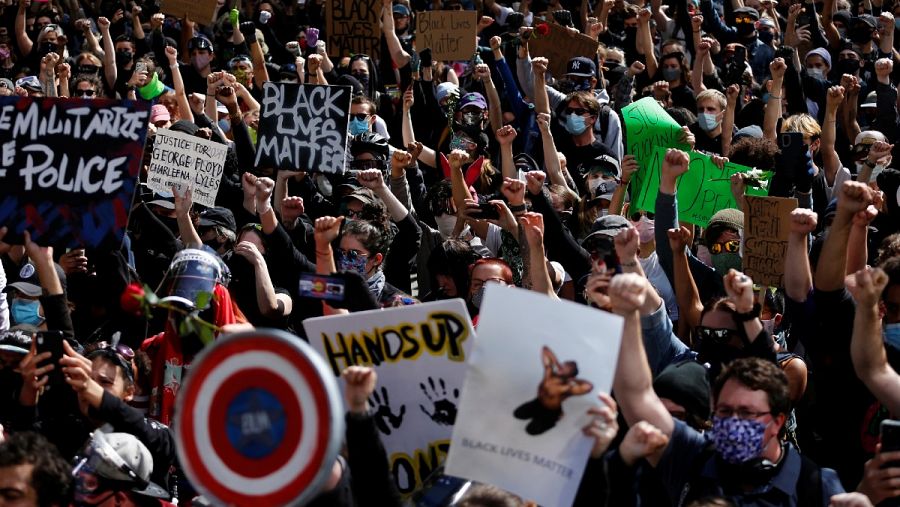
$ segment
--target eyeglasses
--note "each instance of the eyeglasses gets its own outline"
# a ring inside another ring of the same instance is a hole
[[[364,120],[370,117],[371,115],[364,113],[352,114],[352,113],[349,115],[351,119],[354,119],[360,121]]]
[[[346,216],[352,219],[357,219],[361,218],[363,214],[363,210],[356,211],[348,208],[346,211]]]
[[[701,326],[696,327],[696,333],[700,341],[716,343],[717,344],[725,344],[730,341],[731,338],[736,335],[737,331],[733,329],[716,328],[712,328]]]
[[[95,96],[96,92],[93,90],[81,90],[77,89],[72,92],[73,97],[79,97],[86,96],[91,97]]]
[[[501,278],[496,277],[490,278],[482,280],[480,279],[473,279],[471,285],[474,290],[478,290],[482,287],[488,282],[495,282],[499,283],[504,286],[508,285],[507,281]]]
[[[709,249],[712,254],[719,254],[723,252],[732,253],[738,252],[740,249],[740,240],[730,240],[725,242],[719,243],[714,243]]]
[[[715,408],[714,415],[719,418],[729,418],[733,416],[743,420],[755,419],[765,415],[771,414],[771,411],[753,411],[741,408],[735,410],[729,407],[723,407]]]
[[[352,262],[356,261],[359,259],[367,259],[368,255],[357,250],[352,250],[338,249],[340,256]]]
[[[651,212],[640,211],[633,213],[630,217],[631,221],[636,222],[640,220],[642,216],[646,216],[648,219],[653,220],[655,219],[655,213]]]
[[[568,115],[574,114],[580,116],[592,113],[588,110],[583,108],[571,108],[567,107],[564,112]]]

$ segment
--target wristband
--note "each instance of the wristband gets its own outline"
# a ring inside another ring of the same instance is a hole
[[[877,162],[871,162],[870,160],[866,159],[864,163],[864,165],[872,169],[874,169],[877,164]]]
[[[737,312],[733,313],[733,320],[737,323],[741,323],[753,320],[758,318],[760,314],[761,310],[761,306],[759,302],[755,302],[752,309],[748,312],[742,313]]]
[[[524,203],[523,204],[517,205],[508,205],[508,209],[509,208],[511,212],[516,213],[520,212],[524,212],[528,209]]]
[[[638,262],[633,260],[629,262],[620,262],[620,266],[625,267],[633,267],[637,266]]]

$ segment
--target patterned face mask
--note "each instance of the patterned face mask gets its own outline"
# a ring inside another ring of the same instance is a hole
[[[754,419],[743,419],[736,417],[713,417],[713,427],[711,432],[717,454],[725,461],[732,464],[741,464],[759,456],[763,448],[763,441],[766,425]]]
[[[347,251],[341,250],[338,257],[338,269],[344,271],[353,271],[358,273],[365,279],[367,276],[367,271],[366,267],[368,256],[357,252],[354,250]]]

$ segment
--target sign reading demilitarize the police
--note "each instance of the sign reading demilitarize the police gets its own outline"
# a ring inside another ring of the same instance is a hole
[[[143,102],[100,100],[85,101],[50,98],[0,97],[0,224],[9,227],[7,242],[19,241],[26,230],[40,244],[72,247],[111,244],[122,239],[134,190],[138,179],[149,116],[149,106]]]
[[[348,128],[351,88],[347,86],[338,86],[265,82],[263,88],[258,134],[258,141],[255,164],[256,168],[269,168],[343,174],[348,142]]]

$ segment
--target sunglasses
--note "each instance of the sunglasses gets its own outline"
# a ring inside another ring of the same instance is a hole
[[[702,326],[698,326],[695,330],[700,341],[707,341],[718,344],[725,344],[729,342],[731,338],[736,335],[736,330],[732,329],[711,328]]]
[[[384,167],[384,161],[373,159],[369,160],[354,160],[350,162],[350,167],[357,170],[376,169],[380,169]]]
[[[86,96],[91,97],[95,96],[96,92],[93,90],[75,90],[71,93],[75,97],[79,97]]]
[[[632,222],[636,222],[640,220],[642,216],[646,216],[648,219],[653,220],[655,219],[655,213],[641,211],[631,214],[630,218]]]
[[[580,116],[592,113],[588,110],[583,108],[571,108],[567,107],[564,112],[568,115],[574,114]]]
[[[754,23],[757,21],[751,17],[747,16],[743,16],[741,17],[736,17],[735,20],[736,23],[744,23],[749,24]]]
[[[359,259],[367,259],[368,254],[363,253],[356,250],[347,250],[340,248],[338,251],[341,257],[346,259],[351,262],[355,262]]]
[[[360,121],[367,119],[371,115],[364,113],[352,114],[352,113],[349,115],[350,119],[354,119]]]
[[[740,241],[736,240],[731,240],[721,243],[714,243],[709,249],[712,254],[719,254],[723,252],[732,253],[738,252],[740,248]]]

